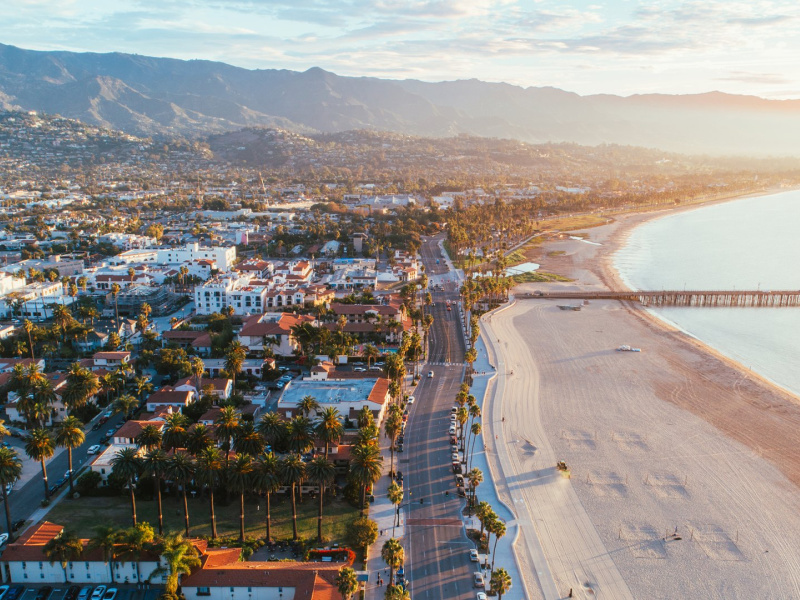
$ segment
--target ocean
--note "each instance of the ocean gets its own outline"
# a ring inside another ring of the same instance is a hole
[[[727,289],[800,290],[800,191],[788,191],[708,206],[659,218],[636,227],[624,245],[614,256],[615,267],[626,284],[633,289]],[[652,310],[653,314],[671,323],[749,369],[800,396],[800,370],[796,367],[800,352],[800,307],[768,308],[721,308],[667,307]]]

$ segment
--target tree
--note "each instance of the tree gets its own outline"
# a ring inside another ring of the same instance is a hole
[[[391,584],[387,586],[386,591],[384,596],[385,600],[410,600],[410,594],[403,586],[399,585],[393,585]]]
[[[385,542],[381,550],[381,556],[382,558],[390,568],[390,582],[394,584],[394,574],[396,569],[403,565],[405,559],[404,550],[398,539],[391,538]]]
[[[236,434],[240,426],[240,414],[233,406],[226,406],[221,409],[219,417],[215,420],[217,439],[223,441],[222,448],[225,453],[225,468],[227,469],[229,462],[228,454],[231,448],[231,440]]]
[[[130,394],[122,394],[119,398],[115,399],[112,405],[112,409],[114,413],[120,413],[124,415],[125,420],[130,419],[132,413],[139,405],[139,400]]]
[[[353,595],[359,590],[359,583],[355,571],[350,567],[342,567],[337,574],[336,581],[337,589],[344,599],[345,600],[351,600]]]
[[[366,500],[366,491],[368,487],[376,482],[381,477],[382,463],[382,458],[379,448],[372,444],[366,445],[357,445],[352,449],[350,465],[348,476],[352,483],[360,487],[362,492],[361,505],[361,515],[364,515]]]
[[[338,443],[344,433],[344,429],[340,419],[340,412],[334,407],[329,407],[324,409],[319,423],[316,427],[316,436],[325,443],[325,457],[328,458],[329,449],[329,445]]]
[[[189,455],[182,452],[178,452],[173,455],[166,465],[165,474],[172,480],[177,482],[181,488],[183,504],[185,531],[187,537],[190,537],[189,524],[189,516],[187,496],[187,489],[195,471],[195,467],[194,463]]]
[[[32,459],[40,462],[42,470],[45,495],[45,500],[49,500],[49,490],[46,466],[45,461],[54,455],[55,447],[55,443],[49,432],[45,429],[40,428],[34,430],[30,433],[30,437],[25,446],[25,452]]]
[[[125,530],[120,534],[121,542],[123,546],[131,556],[137,559],[137,566],[136,571],[138,584],[141,580],[141,569],[138,563],[138,560],[147,548],[154,542],[155,536],[154,530],[150,524],[145,522],[137,524],[132,527]]]
[[[160,428],[154,425],[145,425],[139,435],[135,439],[137,446],[146,450],[144,451],[149,451],[160,447],[162,440],[162,434]]]
[[[237,432],[234,438],[233,447],[235,451],[240,454],[247,454],[251,456],[257,456],[263,451],[264,445],[264,441],[262,437],[256,430],[252,422],[248,421],[243,423]]]
[[[120,540],[120,531],[111,526],[100,526],[95,528],[95,534],[90,540],[88,546],[91,549],[101,549],[104,561],[109,565],[110,581],[114,582],[113,563],[116,556],[117,545]]]
[[[388,498],[395,507],[395,518],[393,521],[393,537],[394,535],[394,530],[395,526],[399,526],[399,508],[404,496],[403,488],[394,481],[388,486]]]
[[[307,465],[306,470],[309,480],[319,485],[318,527],[318,542],[322,544],[323,500],[325,487],[334,481],[336,472],[333,463],[324,456],[317,456]]]
[[[187,434],[186,427],[189,419],[181,413],[176,413],[169,415],[165,418],[165,425],[162,434],[162,447],[166,450],[171,450],[184,447]]]
[[[134,385],[136,389],[137,397],[140,403],[143,399],[144,394],[151,393],[154,389],[152,384],[147,377],[143,376],[136,376],[134,379]]]
[[[476,490],[478,486],[483,480],[482,472],[476,467],[469,471],[466,478],[469,482],[471,490],[469,502],[469,514],[471,517],[471,510],[474,505],[476,494]]]
[[[167,577],[165,587],[165,593],[173,595],[177,594],[180,576],[189,574],[193,568],[199,567],[201,563],[196,548],[179,533],[171,533],[161,539],[159,545],[159,553],[166,563],[166,568],[159,566],[151,576],[166,573]]]
[[[161,488],[161,481],[166,470],[169,459],[164,451],[158,448],[150,450],[144,457],[142,463],[144,474],[153,477],[155,495],[157,506],[159,536],[164,534]]]
[[[258,431],[269,445],[275,445],[277,441],[284,437],[285,433],[285,423],[277,413],[273,411],[269,411],[262,416],[257,426]]]
[[[378,537],[378,526],[376,522],[364,516],[354,520],[349,530],[349,535],[351,543],[354,547],[362,550],[365,556],[369,547],[377,541]]]
[[[73,449],[77,448],[85,442],[85,434],[83,428],[83,424],[77,417],[71,416],[67,416],[59,425],[57,430],[55,439],[56,445],[67,449],[68,453],[69,481],[70,495],[74,494],[73,481]]]
[[[33,341],[32,338],[32,333],[34,329],[33,323],[29,320],[25,319],[23,323],[23,328],[27,334],[28,338],[30,354],[31,354],[31,359],[35,361]]]
[[[246,348],[239,342],[234,340],[230,345],[226,353],[225,369],[232,377],[234,391],[236,387],[236,376],[241,371],[246,355]]]
[[[376,359],[380,357],[380,351],[374,344],[368,344],[363,347],[362,353],[365,359],[366,357],[368,369],[371,365],[371,362]]]
[[[497,570],[492,572],[490,583],[490,588],[493,593],[498,595],[498,600],[501,600],[503,595],[507,593],[512,588],[512,580],[510,574],[503,568],[498,568]]]
[[[113,283],[111,287],[111,291],[114,299],[115,307],[115,317],[116,331],[119,332],[119,324],[118,301],[118,295],[120,291],[120,287],[117,283]]]
[[[205,449],[213,445],[213,441],[208,427],[200,422],[190,427],[185,438],[185,447],[188,452],[194,456],[198,456]]]
[[[251,489],[251,477],[254,469],[251,456],[244,454],[236,454],[228,470],[228,484],[233,492],[239,493],[240,499],[240,541],[244,543],[245,537],[245,522],[244,499],[245,492]]]
[[[310,421],[306,418],[298,415],[292,419],[286,424],[285,431],[286,440],[290,451],[299,454],[303,454],[309,451],[313,446],[313,438],[314,430]]]
[[[112,472],[127,481],[130,496],[132,519],[133,526],[136,527],[137,523],[135,491],[135,487],[137,479],[142,469],[141,461],[138,456],[138,450],[131,447],[120,449],[111,460]]]
[[[219,449],[213,446],[209,446],[200,451],[197,455],[196,468],[196,474],[198,481],[208,487],[210,511],[212,539],[216,539],[217,533],[214,499],[214,489],[218,483],[220,473],[223,467],[221,455]]]
[[[81,366],[77,362],[72,364],[68,371],[64,391],[62,395],[62,399],[67,408],[72,411],[85,405],[91,397],[98,393],[100,386],[98,377],[91,371]]]
[[[313,396],[307,395],[298,403],[298,410],[304,413],[304,416],[310,420],[312,412],[316,414],[316,411],[319,410],[320,406],[319,402]]]
[[[281,487],[281,480],[279,475],[280,463],[273,453],[270,452],[260,455],[255,464],[253,478],[253,487],[260,492],[265,494],[266,500],[266,513],[265,517],[266,533],[266,542],[271,541],[271,495]]]
[[[4,447],[0,447],[0,483],[5,511],[7,530],[10,537],[12,534],[11,517],[7,487],[18,480],[22,471],[22,461],[13,449]]]
[[[389,407],[389,414],[384,423],[384,429],[385,435],[390,441],[390,476],[394,474],[393,465],[393,460],[395,448],[395,441],[402,428],[402,413],[399,405],[394,404]]]
[[[293,531],[293,540],[298,540],[297,527],[297,516],[295,494],[296,486],[300,485],[305,478],[306,474],[305,464],[299,454],[291,454],[280,463],[279,471],[281,478],[284,484],[290,486],[291,494]]]
[[[46,543],[43,548],[43,552],[51,564],[58,562],[60,563],[64,572],[65,583],[68,583],[67,567],[69,563],[80,557],[83,551],[83,546],[81,541],[73,532],[63,531],[57,536]]]
[[[492,552],[492,561],[491,570],[494,571],[494,565],[496,554],[496,547],[499,540],[501,538],[505,535],[506,531],[506,526],[499,518],[494,520],[490,523],[491,531],[495,536],[495,540]]]
[[[205,366],[203,360],[199,357],[193,357],[190,362],[191,362],[191,370],[196,379],[197,387],[197,391],[202,393],[202,377],[205,370]]]

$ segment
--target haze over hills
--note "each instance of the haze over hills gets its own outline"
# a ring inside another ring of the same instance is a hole
[[[0,44],[0,108],[44,111],[141,135],[201,136],[253,126],[279,127],[303,133],[372,129],[424,136],[442,137],[462,134],[516,139],[532,143],[565,141],[593,145],[604,143],[636,145],[686,153],[800,156],[800,100],[780,101],[714,92],[695,95],[582,96],[554,88],[530,88],[471,80],[434,83],[339,76],[315,67],[304,72],[281,70],[249,70],[217,62],[146,57],[138,55],[31,51]]]

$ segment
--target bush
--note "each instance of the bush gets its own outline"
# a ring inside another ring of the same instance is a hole
[[[79,477],[75,485],[76,490],[83,496],[89,496],[94,494],[102,481],[101,475],[95,471],[89,470]]]

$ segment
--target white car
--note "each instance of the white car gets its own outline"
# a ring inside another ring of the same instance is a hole
[[[458,452],[455,452],[451,454],[451,458],[453,462],[455,462],[460,461],[460,457]]]
[[[433,371],[429,371],[427,375],[428,378],[432,378],[434,377],[434,373]]]
[[[4,533],[0,534],[0,547],[4,546],[7,542],[9,538],[9,537],[8,533]]]
[[[484,592],[478,592],[476,596],[476,600],[487,600],[487,594]]]
[[[89,447],[87,451],[88,456],[89,455],[94,455],[98,453],[100,451],[101,447],[100,445],[94,445],[90,447]]]
[[[413,404],[415,401],[415,395],[414,397],[413,395],[408,397],[407,404]]]
[[[474,562],[479,562],[479,554],[477,549],[471,549],[469,552],[469,556],[471,561]],[[462,479],[462,484],[463,482],[463,477]],[[461,476],[456,476],[459,477]]]
[[[473,576],[473,579],[474,587],[479,588],[485,588],[485,584],[483,574],[479,572],[475,572]]]
[[[102,585],[101,585],[96,588],[95,589],[91,596],[91,600],[102,600],[104,594],[106,590],[106,586]]]
[[[450,435],[456,435],[456,429],[455,425],[451,425],[448,431]]]

